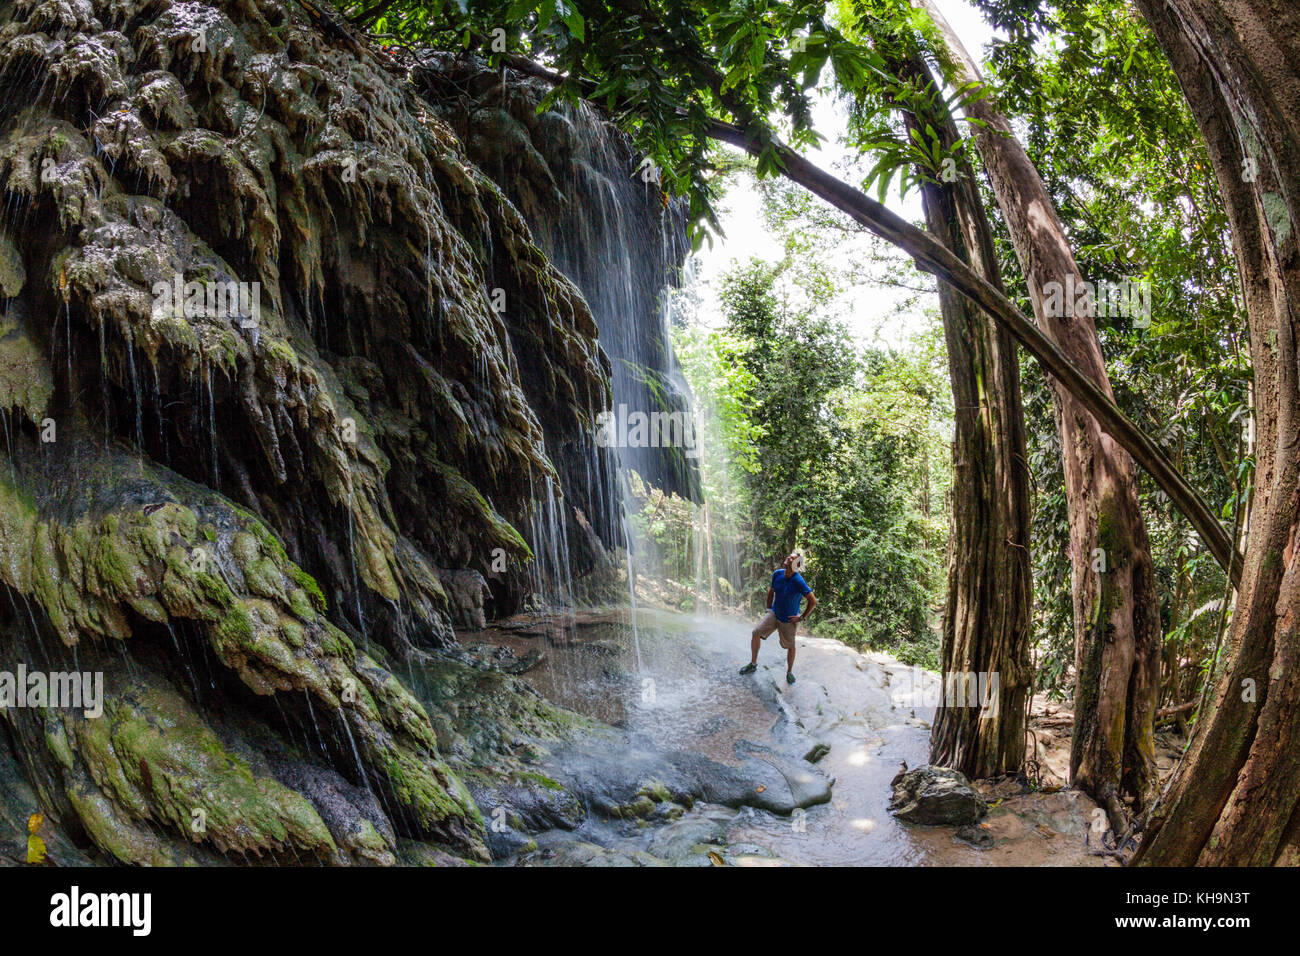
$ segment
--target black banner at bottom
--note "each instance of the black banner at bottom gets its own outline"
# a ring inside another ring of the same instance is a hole
[[[7,943],[35,936],[95,938],[125,947],[155,942],[215,945],[306,943],[342,946],[382,943],[399,934],[436,941],[460,927],[477,936],[555,935],[558,930],[571,943],[631,942],[642,932],[665,943],[674,932],[692,935],[679,943],[755,941],[768,944],[785,927],[802,938],[824,932],[863,934],[881,926],[919,936],[964,921],[964,943],[1000,937],[1008,929],[1104,936],[1200,933],[1227,941],[1241,933],[1285,926],[1281,910],[1295,895],[1295,875],[1286,870],[986,869],[756,869],[747,873],[714,868],[683,870],[508,869],[504,868],[341,870],[282,868],[176,869],[65,869],[24,867],[0,870],[0,924]]]

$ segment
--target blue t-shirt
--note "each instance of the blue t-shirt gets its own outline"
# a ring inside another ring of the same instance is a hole
[[[784,623],[791,617],[799,614],[802,597],[811,593],[811,589],[798,572],[787,577],[783,568],[779,568],[774,572],[771,586],[775,594],[772,610],[777,620]]]

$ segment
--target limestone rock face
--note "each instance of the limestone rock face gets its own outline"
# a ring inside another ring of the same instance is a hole
[[[677,284],[688,250],[684,200],[670,198],[660,187],[657,171],[632,149],[630,141],[603,115],[587,104],[563,104],[538,112],[551,87],[537,79],[506,71],[507,82],[477,57],[427,53],[412,61],[412,76],[461,136],[472,159],[497,182],[525,216],[542,251],[583,291],[613,364],[613,402],[629,411],[671,416],[678,422],[690,414],[688,390],[673,353],[666,324],[666,289]],[[659,488],[699,501],[699,478],[688,436],[672,433],[650,447],[619,447],[620,462]],[[592,494],[584,499],[593,524],[603,530],[610,521],[607,502]],[[574,450],[553,450],[562,459]]]
[[[0,483],[0,669],[94,670],[105,675],[105,715],[14,706],[0,713],[0,749],[23,782],[0,792],[5,820],[37,802],[71,843],[46,840],[60,852],[135,863],[235,860],[376,863],[447,856],[487,859],[481,813],[440,752],[437,719],[391,671],[453,641],[452,624],[515,613],[530,595],[566,596],[572,559],[599,580],[613,541],[612,456],[592,442],[597,415],[611,404],[611,365],[580,289],[548,260],[516,206],[469,158],[460,139],[395,61],[325,32],[292,0],[14,0],[0,32],[0,397],[7,433]]]
[[[468,569],[462,569],[444,573],[441,579],[457,624],[472,629],[481,629],[486,626],[483,597],[488,588],[483,576],[476,571]]]

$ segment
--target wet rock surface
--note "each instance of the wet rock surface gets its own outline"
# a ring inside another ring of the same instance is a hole
[[[800,636],[797,685],[785,686],[783,666],[766,667],[746,678],[734,673],[749,647],[744,622],[644,612],[621,623],[578,629],[568,643],[552,646],[546,663],[523,677],[545,697],[603,721],[532,751],[528,758],[554,791],[572,794],[575,812],[549,825],[513,827],[493,838],[493,858],[505,865],[659,866],[900,865],[1112,865],[1088,840],[1095,804],[1077,791],[1042,792],[1018,780],[980,782],[962,794],[969,807],[988,806],[979,823],[919,825],[897,822],[888,809],[899,762],[921,763],[928,748],[928,710],[920,705],[934,677],[877,654],[860,654],[839,643]],[[532,795],[512,796],[507,786],[479,800],[484,816],[521,822],[531,816]],[[542,629],[523,634],[518,628],[477,635],[514,650],[548,639]],[[625,661],[634,679],[614,682],[600,666],[611,657]],[[912,776],[946,790],[944,772]]]

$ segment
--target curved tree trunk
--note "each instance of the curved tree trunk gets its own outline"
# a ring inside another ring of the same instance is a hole
[[[1123,803],[1141,810],[1155,794],[1154,719],[1158,703],[1161,633],[1150,548],[1139,505],[1134,461],[1069,389],[1050,378],[1060,436],[1069,515],[1076,664],[1071,780],[1106,807],[1115,828],[1124,825]],[[962,107],[969,117],[982,121],[973,134],[1025,275],[1037,324],[1113,401],[1087,291],[1064,309],[1052,307],[1052,282],[1072,300],[1071,290],[1086,287],[1049,193],[1007,121],[987,98],[970,98]],[[939,13],[931,6],[929,11],[955,61],[952,78],[957,84],[981,83],[977,68]]]
[[[1009,333],[949,283],[939,279],[939,293],[954,403],[952,530],[941,651],[945,694],[933,725],[930,760],[933,764],[954,768],[975,779],[1019,771],[1025,756],[1027,702],[1032,680],[1030,660],[1032,581],[1028,547],[1031,523],[1024,424],[1017,345]],[[999,291],[1002,287],[989,221],[969,166],[964,164],[952,182],[922,182],[922,196],[928,232]],[[949,147],[958,135],[951,116],[907,117],[909,128],[923,129],[929,122]],[[933,79],[918,58],[896,64],[896,68],[933,87]]]
[[[1227,659],[1185,758],[1152,816],[1134,863],[1153,865],[1300,865],[1300,646],[1295,631],[1300,615],[1300,563],[1296,559],[1300,514],[1300,392],[1297,344],[1300,318],[1300,9],[1287,0],[1136,0],[1169,58],[1205,139],[1230,221],[1248,314],[1255,376],[1257,460],[1250,533],[1226,655]]]

